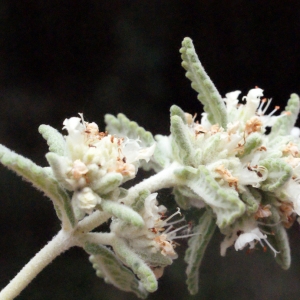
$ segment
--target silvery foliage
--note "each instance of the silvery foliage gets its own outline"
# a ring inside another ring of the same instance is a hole
[[[228,247],[234,246],[235,250],[252,249],[261,244],[264,250],[268,248],[283,269],[288,269],[291,261],[289,244],[286,232],[300,214],[300,148],[299,129],[294,126],[300,109],[299,96],[292,94],[284,111],[275,115],[278,107],[266,114],[272,100],[262,98],[263,90],[259,88],[251,89],[246,96],[238,99],[240,92],[235,90],[222,98],[200,63],[190,38],[184,38],[180,51],[186,75],[204,107],[204,112],[200,120],[175,105],[171,107],[171,132],[169,136],[155,136],[121,114],[117,116],[105,115],[106,131],[101,132],[96,124],[85,122],[82,115],[64,120],[65,137],[50,125],[41,125],[39,131],[49,144],[49,151],[46,156],[50,166],[42,167],[0,145],[1,163],[26,179],[51,199],[62,227],[60,234],[65,236],[60,243],[64,244],[54,257],[72,246],[81,246],[87,253],[97,275],[121,290],[135,293],[138,297],[143,298],[157,289],[157,280],[163,273],[164,268],[172,263],[176,256],[174,239],[179,238],[189,238],[185,257],[188,288],[191,294],[197,293],[199,267],[207,246],[217,227],[225,235],[219,252],[224,256]],[[198,217],[195,226],[183,225],[184,219],[176,216],[180,211],[173,214],[157,202],[157,192],[163,188],[171,188],[176,202],[182,211],[193,209]],[[135,178],[139,168],[154,170],[155,174],[128,189],[121,188],[123,183]],[[110,232],[98,232],[93,230],[108,221]],[[10,300],[18,294],[7,294]],[[270,134],[265,132],[271,127]]]

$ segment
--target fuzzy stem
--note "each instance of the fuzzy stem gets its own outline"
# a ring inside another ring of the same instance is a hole
[[[95,228],[108,221],[111,216],[112,215],[106,212],[95,211],[90,215],[86,217],[78,223],[77,230],[77,232],[82,233],[86,233],[91,231]]]
[[[143,191],[144,190],[148,190],[152,193],[153,192],[155,192],[164,188],[168,188],[173,187],[179,184],[180,184],[180,179],[174,175],[174,171],[177,169],[182,168],[182,165],[178,164],[177,162],[173,163],[168,167],[159,172],[152,176],[144,180],[132,187],[128,190],[128,195],[124,198],[122,200],[125,204],[130,205],[131,205],[135,198],[138,197],[139,192]]]
[[[74,239],[71,238],[71,234],[65,231],[61,230],[53,239],[32,258],[20,271],[0,293],[0,299],[11,300],[18,296],[21,292],[41,271],[59,255],[68,249],[76,244]]]

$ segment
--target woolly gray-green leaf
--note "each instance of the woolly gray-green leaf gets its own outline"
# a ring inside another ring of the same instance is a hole
[[[259,166],[261,166],[265,167],[268,171],[268,177],[262,182],[261,183],[261,189],[265,191],[273,192],[277,189],[281,187],[291,178],[292,174],[292,167],[287,163],[281,159],[268,158],[259,162]]]
[[[53,152],[50,152],[46,154],[46,158],[51,168],[56,179],[63,188],[69,190],[69,191],[73,191],[73,186],[66,180],[66,176],[65,171],[63,167],[65,163],[65,158]]]
[[[140,250],[135,250],[135,254],[136,252],[149,266],[154,267],[164,267],[172,264],[173,262],[173,260],[169,257],[164,255],[159,251],[155,253],[152,253],[150,249],[150,251]]]
[[[45,193],[53,202],[54,206],[57,211],[57,215],[62,219],[64,229],[69,229],[75,226],[76,221],[74,215],[71,205],[69,197],[65,191],[60,187],[58,183],[50,174],[49,170],[46,167],[45,169],[37,165],[30,160],[19,155],[0,144],[0,160],[3,165],[14,171],[21,176],[26,180],[30,182],[38,189]]]
[[[237,192],[233,188],[229,188],[221,187],[215,180],[212,176],[206,166],[199,166],[197,175],[192,174],[190,179],[186,180],[185,184],[202,199],[205,203],[211,207],[216,215],[217,220],[217,224],[221,229],[231,224],[239,217],[245,212],[245,204],[241,201]]]
[[[153,292],[157,290],[157,281],[154,274],[148,265],[134,252],[129,248],[125,240],[118,238],[114,243],[113,248],[116,253],[124,263],[131,268],[136,275],[140,278],[143,285],[148,292]]]
[[[145,200],[150,194],[151,193],[147,190],[141,190],[138,195],[134,200],[132,206],[131,204],[131,208],[137,212],[140,212],[144,207]]]
[[[273,225],[272,226],[272,235],[268,235],[267,239],[273,246],[278,252],[275,258],[276,262],[285,270],[289,269],[291,262],[291,258],[289,242],[288,237],[286,230],[283,225],[280,221],[280,216],[278,210],[273,206],[272,205],[271,210],[272,215],[268,218],[268,223]],[[266,230],[270,229],[266,226]]]
[[[223,100],[213,83],[205,71],[199,60],[194,47],[192,40],[189,38],[184,38],[180,51],[182,60],[182,65],[186,71],[186,77],[191,80],[192,84],[191,83],[192,88],[198,92],[198,98],[204,106],[204,110],[208,115],[208,119],[211,124],[218,124],[226,130],[227,124],[227,114],[225,105]]]
[[[251,187],[244,187],[244,191],[241,194],[241,198],[244,202],[246,205],[246,209],[247,213],[252,214],[256,212],[258,210],[260,202],[261,202],[261,197],[258,191],[255,189]]]
[[[138,227],[142,227],[144,225],[144,221],[142,217],[135,211],[131,208],[123,204],[120,204],[116,202],[110,200],[106,200],[102,199],[101,204],[102,209],[107,212],[113,215],[126,222]]]
[[[263,141],[261,133],[255,132],[248,137],[247,138],[243,148],[243,150],[239,157],[242,158],[248,155],[254,150],[261,146]]]
[[[183,191],[184,187],[180,188],[181,187],[177,187],[173,189],[173,194],[176,202],[179,207],[186,210],[187,209],[190,207],[190,198],[183,194]]]
[[[297,94],[291,94],[290,98],[284,112],[283,112],[281,116],[277,118],[268,137],[271,139],[278,136],[282,136],[290,134],[291,131],[293,127],[296,122],[299,112],[300,108],[300,104],[299,97]]]
[[[110,172],[106,174],[102,177],[102,178],[92,184],[91,187],[95,192],[101,195],[104,195],[112,191],[122,184],[123,178],[122,174],[115,172]]]
[[[182,161],[184,165],[193,165],[194,155],[194,150],[193,146],[191,142],[190,133],[187,127],[179,116],[175,115],[171,117],[171,132],[173,140],[173,154],[178,157],[177,158],[177,159]]]
[[[185,112],[179,107],[176,105],[172,105],[170,109],[171,115],[171,117],[175,115],[179,116],[182,120],[185,123],[183,124],[187,124]]]
[[[106,129],[110,134],[114,134],[118,136],[119,137],[127,137],[131,139],[139,139],[142,143],[143,146],[150,146],[154,144],[154,139],[151,133],[140,126],[135,122],[134,121],[130,121],[125,115],[120,113],[116,117],[112,115],[109,114],[105,115],[105,123],[107,124]]]
[[[40,125],[38,131],[39,129],[39,132],[47,142],[50,151],[62,156],[63,155],[65,154],[65,140],[61,133],[60,133],[55,129],[52,127],[48,125]]]
[[[186,282],[188,286],[189,292],[194,296],[198,291],[198,286],[199,268],[204,255],[208,244],[212,237],[215,230],[216,226],[215,220],[211,211],[207,210],[201,217],[197,226],[192,230],[196,235],[190,238],[188,242],[189,247],[186,251],[185,257],[185,261],[186,261],[188,265],[186,270],[187,278]]]
[[[148,293],[130,270],[123,265],[113,252],[104,246],[91,243],[86,243],[83,248],[91,255],[89,260],[93,265],[93,267],[96,271],[97,276],[104,278],[105,282],[109,283],[113,285],[121,290],[135,293],[137,297],[144,299],[146,298]]]

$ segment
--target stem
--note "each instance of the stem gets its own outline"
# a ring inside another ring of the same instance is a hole
[[[112,215],[106,212],[94,211],[91,215],[86,217],[78,223],[77,230],[77,232],[82,233],[86,233],[91,231],[95,228],[106,222],[111,216]]]
[[[174,175],[174,171],[182,166],[175,162],[176,163],[173,163],[168,167],[164,169],[156,174],[144,180],[132,187],[128,190],[128,194],[124,199],[123,197],[122,202],[126,203],[128,205],[132,204],[132,202],[137,196],[138,198],[138,193],[144,190],[149,190],[151,193],[159,190],[165,188],[169,188],[179,184],[180,180]]]
[[[71,238],[71,233],[61,230],[53,239],[32,258],[10,282],[0,293],[0,299],[10,300],[13,299],[20,294],[23,289],[49,264],[59,255],[68,249],[76,244],[74,239]]]

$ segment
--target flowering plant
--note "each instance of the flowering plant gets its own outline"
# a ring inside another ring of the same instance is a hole
[[[121,114],[117,116],[105,115],[106,131],[101,132],[96,124],[85,122],[83,114],[64,120],[65,137],[49,125],[40,125],[39,131],[48,143],[49,151],[46,155],[49,167],[42,167],[0,145],[0,162],[29,181],[51,199],[61,224],[61,230],[16,276],[0,293],[0,299],[13,299],[34,279],[36,275],[56,257],[73,246],[82,247],[88,254],[97,275],[122,290],[132,292],[142,299],[157,289],[157,279],[163,275],[163,270],[177,258],[175,240],[179,238],[189,238],[185,256],[188,289],[192,295],[198,292],[198,272],[206,248],[217,226],[225,238],[219,247],[221,255],[225,256],[227,249],[234,245],[235,250],[254,249],[259,243],[264,251],[269,248],[282,268],[287,270],[290,265],[290,250],[286,229],[292,225],[300,213],[300,148],[299,128],[294,127],[300,108],[299,96],[292,94],[285,109],[280,115],[275,115],[278,106],[270,113],[266,113],[272,100],[263,98],[263,89],[253,88],[239,101],[239,91],[230,92],[223,99],[203,69],[190,38],[184,38],[180,50],[186,75],[192,81],[192,88],[197,91],[199,100],[204,106],[204,112],[200,120],[175,105],[171,107],[171,132],[169,136],[153,135]],[[170,214],[165,206],[158,204],[157,193],[164,188],[171,188],[178,207],[177,212]],[[126,189],[122,185],[136,176],[139,168],[154,170],[155,174]],[[192,227],[180,216],[182,211],[194,209],[197,216],[196,225]],[[108,223],[110,231],[99,231],[99,225]]]

